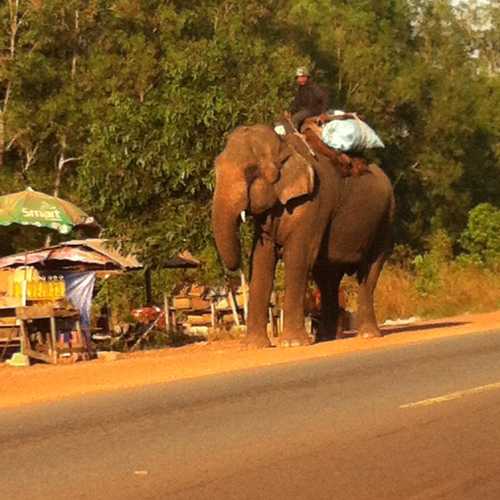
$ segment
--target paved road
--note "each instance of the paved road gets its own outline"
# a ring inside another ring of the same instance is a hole
[[[29,499],[329,499],[500,499],[500,331],[431,341],[413,345],[293,363],[89,397],[0,412],[0,496],[1,500]]]

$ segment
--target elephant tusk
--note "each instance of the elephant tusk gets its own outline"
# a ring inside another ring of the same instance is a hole
[[[246,214],[245,210],[242,210],[240,214],[241,219],[244,224],[246,221]]]

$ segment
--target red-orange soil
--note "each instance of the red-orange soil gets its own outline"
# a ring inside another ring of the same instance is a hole
[[[500,311],[483,314],[470,314],[400,326],[383,327],[385,337],[366,340],[354,338],[347,338],[306,347],[247,350],[241,348],[238,341],[222,341],[195,344],[182,347],[123,354],[115,361],[106,361],[101,359],[69,365],[55,365],[38,364],[23,369],[0,364],[0,408],[15,407],[32,403],[53,401],[87,394],[141,386],[232,371],[322,357],[339,355],[348,352],[390,348],[394,346],[423,342],[430,339],[468,334],[479,331],[500,330]]]

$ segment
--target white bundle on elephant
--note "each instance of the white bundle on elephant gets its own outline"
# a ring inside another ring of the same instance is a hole
[[[345,114],[340,111],[335,111],[332,120],[327,123],[322,127],[321,136],[322,141],[330,147],[345,152],[352,152],[375,148],[383,148],[386,146],[372,128],[363,121],[355,114],[349,115],[353,118],[345,119],[335,119]]]

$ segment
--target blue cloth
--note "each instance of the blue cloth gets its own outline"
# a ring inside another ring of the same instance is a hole
[[[322,138],[323,142],[332,148],[346,152],[375,148],[381,148],[385,147],[383,143],[374,130],[361,120],[357,119],[348,119],[346,120],[333,120],[324,125],[322,131]]]
[[[90,338],[90,333],[91,311],[93,291],[96,277],[96,273],[92,271],[90,272],[72,272],[64,273],[64,278],[66,290],[66,297],[80,312],[80,319],[82,331],[88,341]]]

